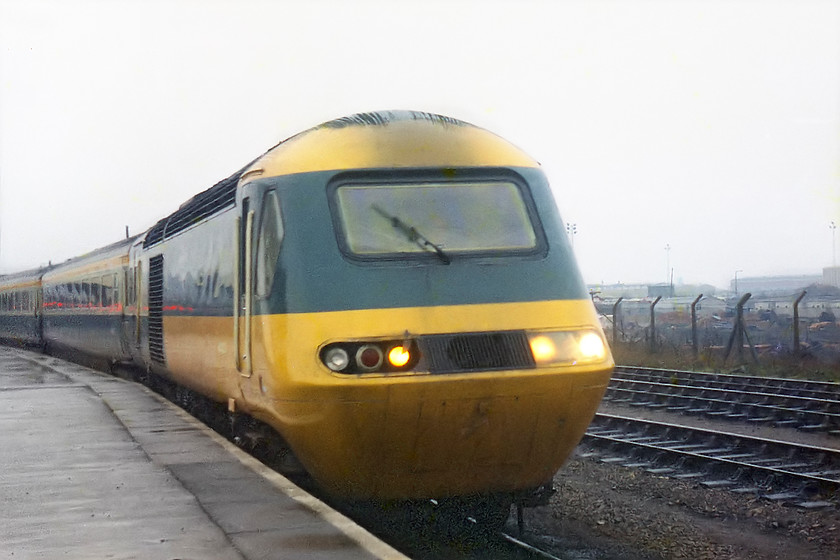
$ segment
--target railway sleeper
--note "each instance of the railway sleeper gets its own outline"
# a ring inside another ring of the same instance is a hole
[[[752,416],[745,419],[746,422],[753,423],[766,423],[778,421],[776,417],[772,415],[768,415],[766,416]]]
[[[732,453],[730,454],[725,454],[719,455],[715,457],[717,459],[734,460],[751,459],[757,456],[752,453]]]
[[[827,422],[824,422],[819,424],[814,424],[800,425],[796,427],[797,430],[805,432],[815,432],[828,431],[833,426]]]

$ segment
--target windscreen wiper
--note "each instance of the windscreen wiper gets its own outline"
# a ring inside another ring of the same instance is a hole
[[[389,220],[392,226],[402,232],[408,240],[416,244],[423,249],[433,251],[440,259],[445,264],[450,264],[451,259],[443,250],[440,246],[430,241],[424,236],[414,227],[409,225],[396,216],[390,214],[375,204],[371,207],[383,217]]]

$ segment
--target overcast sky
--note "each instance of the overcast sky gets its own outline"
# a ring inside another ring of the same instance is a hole
[[[381,1],[164,1],[0,0],[0,273],[56,262],[123,238],[126,224],[136,234],[287,136],[335,117],[379,109],[413,109],[446,114],[486,128],[517,144],[544,165],[565,222],[576,224],[575,248],[586,282],[665,282],[672,267],[675,281],[727,287],[734,275],[817,274],[832,263],[832,220],[840,226],[840,0],[736,1]]]

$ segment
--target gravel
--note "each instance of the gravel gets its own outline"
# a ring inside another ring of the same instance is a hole
[[[761,559],[840,559],[840,508],[808,510],[754,495],[739,494],[722,489],[708,489],[695,480],[685,481],[654,475],[641,470],[603,463],[576,455],[556,474],[555,485],[558,491],[548,506],[525,511],[526,537],[539,546],[552,549],[559,557],[573,559],[648,560],[689,558],[722,560]],[[654,419],[720,429],[721,425],[699,418],[667,414]],[[635,409],[604,405],[601,411],[630,416],[654,416]],[[761,428],[760,432],[771,430],[777,439],[800,439],[798,432]],[[756,428],[726,422],[727,431],[755,434]],[[808,442],[837,448],[840,441],[830,436],[815,436],[819,441]]]

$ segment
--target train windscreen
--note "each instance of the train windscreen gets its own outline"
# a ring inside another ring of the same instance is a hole
[[[352,253],[364,257],[428,253],[435,254],[447,262],[451,253],[470,253],[531,252],[537,247],[537,236],[521,191],[517,185],[508,181],[480,181],[451,183],[419,183],[344,185],[337,188],[335,194],[346,246]]]

